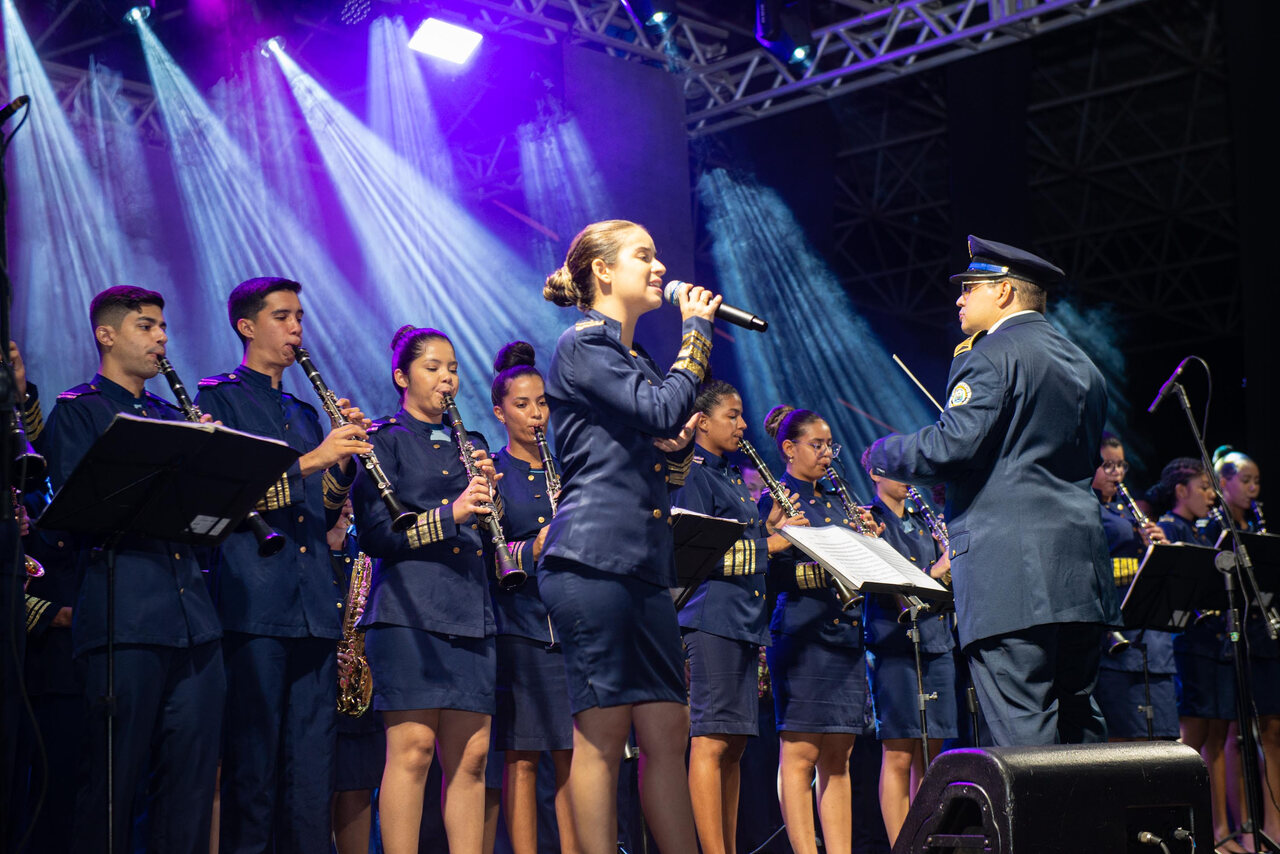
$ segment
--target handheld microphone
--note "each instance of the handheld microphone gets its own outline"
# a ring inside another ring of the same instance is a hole
[[[15,98],[0,110],[0,125],[7,121],[20,109],[27,105],[30,101],[30,97],[24,94]]]
[[[1159,405],[1171,389],[1182,372],[1188,361],[1193,357],[1188,356],[1181,361],[1173,373],[1159,390],[1155,398],[1147,410],[1149,414],[1154,414]]]
[[[723,303],[716,309],[715,317],[740,327],[753,331],[764,332],[768,327],[768,322],[749,312]],[[667,283],[663,290],[664,299],[673,305],[679,307],[678,289],[684,283],[676,279]]]

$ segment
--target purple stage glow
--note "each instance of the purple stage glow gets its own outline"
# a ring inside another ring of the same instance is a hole
[[[410,49],[460,65],[466,63],[481,43],[482,34],[435,18],[428,18],[418,28],[407,44]]]

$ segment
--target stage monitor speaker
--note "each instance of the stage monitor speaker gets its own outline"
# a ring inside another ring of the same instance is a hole
[[[997,854],[1160,854],[1162,841],[1168,854],[1213,851],[1207,768],[1196,751],[1175,742],[1130,743],[956,750],[941,754],[927,770],[892,854],[962,854],[981,851]]]

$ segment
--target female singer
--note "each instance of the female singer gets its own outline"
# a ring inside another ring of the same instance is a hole
[[[883,743],[879,795],[881,811],[890,845],[894,845],[925,770],[921,739],[915,653],[906,628],[898,620],[901,609],[895,597],[881,594],[868,597],[864,604],[866,659],[878,739]],[[956,668],[952,651],[955,645],[950,613],[925,613],[919,614],[921,672],[925,693],[934,695],[927,705],[930,757],[939,755],[944,739],[957,737]],[[869,473],[866,451],[861,460],[877,490],[870,511],[877,522],[885,524],[884,539],[911,562],[937,580],[950,569],[950,560],[931,534],[918,508],[907,507],[908,485]]]
[[[1280,830],[1280,814],[1273,799],[1266,792],[1280,792],[1280,645],[1269,637],[1260,609],[1250,606],[1245,619],[1247,647],[1252,675],[1253,698],[1259,717],[1259,743],[1263,753],[1266,778],[1264,790],[1264,831],[1273,841]],[[1237,529],[1244,532],[1259,533],[1265,531],[1265,521],[1258,498],[1261,487],[1259,468],[1253,459],[1229,446],[1221,446],[1214,452],[1213,463],[1226,506],[1212,510],[1205,530],[1206,538],[1216,543],[1225,527],[1221,512],[1230,512]],[[1238,778],[1234,753],[1228,757],[1227,770],[1229,778]],[[1228,731],[1227,744],[1235,744],[1236,725],[1233,721]],[[1243,814],[1248,806],[1239,798],[1238,810]],[[1229,536],[1222,543],[1223,548],[1232,548]]]
[[[741,758],[749,736],[759,735],[757,680],[752,678],[758,667],[760,645],[768,643],[765,587],[768,556],[790,547],[787,539],[773,531],[787,524],[807,525],[803,515],[789,520],[777,504],[768,519],[762,519],[741,472],[727,461],[726,454],[738,450],[746,427],[741,397],[729,383],[710,379],[701,386],[695,402],[695,457],[684,486],[672,495],[672,505],[705,514],[748,523],[743,536],[725,556],[722,566],[700,585],[678,615],[690,663],[691,745],[689,763],[689,783],[699,839],[704,854],[735,853]]]
[[[401,396],[401,411],[370,428],[370,439],[388,477],[404,505],[421,510],[417,524],[403,533],[392,532],[390,517],[372,481],[361,469],[354,494],[361,549],[377,560],[361,626],[366,628],[366,654],[374,680],[374,707],[382,714],[386,728],[387,755],[379,802],[382,841],[387,853],[416,852],[427,775],[438,745],[445,782],[443,819],[451,853],[480,854],[483,834],[484,776],[494,698],[495,661],[494,624],[476,515],[490,508],[490,483],[498,478],[483,449],[474,451],[482,475],[468,479],[452,435],[443,425],[443,395],[455,395],[458,385],[457,361],[451,341],[440,331],[405,326],[393,338],[393,381]],[[483,439],[471,433],[470,440],[482,449]]]
[[[591,224],[574,238],[563,266],[547,278],[543,296],[558,305],[579,307],[587,316],[560,337],[545,381],[557,454],[564,465],[562,495],[545,540],[539,571],[539,590],[563,643],[575,729],[569,788],[575,828],[584,851],[600,854],[616,849],[616,783],[629,732],[634,725],[641,758],[641,795],[649,828],[663,851],[694,851],[696,840],[684,764],[689,722],[678,621],[668,588],[676,584],[668,487],[681,485],[691,463],[692,411],[697,385],[705,377],[711,344],[711,321],[721,300],[701,288],[682,285],[678,291],[684,336],[675,363],[665,375],[633,339],[637,319],[662,305],[661,277],[665,271],[647,231],[631,222],[613,220]]]
[[[1106,720],[1110,741],[1131,741],[1148,738],[1147,719],[1141,708],[1146,705],[1148,685],[1153,713],[1152,736],[1161,739],[1177,739],[1179,734],[1172,633],[1154,630],[1126,630],[1119,633],[1130,645],[1121,644],[1112,631],[1103,636],[1103,650],[1095,695]],[[1156,525],[1139,526],[1131,510],[1118,494],[1128,468],[1121,440],[1109,433],[1104,433],[1100,447],[1100,462],[1091,485],[1098,498],[1100,515],[1113,564],[1113,573],[1118,595],[1123,596],[1137,571],[1147,545],[1166,540],[1163,531]],[[1131,644],[1137,642],[1145,643],[1147,672],[1144,677],[1142,652]]]
[[[1219,851],[1238,852],[1244,850],[1232,839],[1226,803],[1226,776],[1224,750],[1229,722],[1235,717],[1234,673],[1222,615],[1206,615],[1174,638],[1174,651],[1179,680],[1178,704],[1182,742],[1201,752],[1209,771],[1214,839],[1226,841],[1218,846]],[[1162,470],[1158,499],[1172,502],[1172,509],[1160,518],[1158,523],[1169,542],[1212,545],[1196,522],[1206,518],[1215,499],[1210,476],[1199,459],[1177,457]]]
[[[818,804],[826,853],[848,854],[852,844],[852,800],[849,762],[856,734],[864,731],[864,706],[867,692],[860,605],[843,610],[826,573],[794,548],[770,556],[768,578],[778,596],[770,627],[772,644],[768,652],[780,742],[781,807],[792,849],[798,854],[817,854],[810,788],[816,771]],[[764,428],[775,440],[786,465],[783,486],[799,495],[799,506],[812,526],[853,525],[836,498],[826,492],[818,482],[839,451],[827,423],[813,411],[778,406],[767,415]],[[767,494],[760,500],[761,516],[772,516],[772,499]]]
[[[497,626],[497,710],[494,720],[494,747],[505,754],[504,806],[508,833],[514,854],[537,854],[537,775],[540,752],[550,750],[555,770],[555,809],[563,854],[575,854],[578,848],[568,801],[568,782],[573,743],[573,722],[570,710],[563,651],[540,596],[534,567],[541,554],[552,512],[552,478],[541,455],[535,430],[545,430],[548,413],[543,378],[534,366],[535,352],[530,344],[519,340],[504,346],[495,359],[491,398],[495,415],[507,431],[507,446],[493,455],[495,470],[503,475],[503,529],[519,567],[531,575],[525,583],[513,591],[502,591],[490,572],[491,595]]]

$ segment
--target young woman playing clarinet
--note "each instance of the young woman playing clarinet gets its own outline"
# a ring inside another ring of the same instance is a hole
[[[778,596],[770,627],[772,644],[768,652],[780,742],[781,808],[794,854],[817,854],[811,787],[817,774],[817,797],[825,850],[829,854],[849,854],[852,844],[852,799],[849,761],[856,734],[863,732],[867,689],[860,605],[844,609],[826,572],[794,547],[771,556],[767,575]],[[845,515],[839,499],[819,482],[839,451],[826,421],[811,411],[779,405],[766,416],[765,426],[787,463],[782,485],[799,496],[799,506],[812,526],[845,525],[856,529],[857,523]],[[773,499],[765,494],[760,503],[761,516],[772,516]]]
[[[577,306],[586,316],[560,337],[545,380],[556,455],[563,464],[562,494],[544,544],[538,574],[540,592],[563,644],[575,730],[569,787],[575,829],[583,850],[595,854],[614,852],[617,842],[616,788],[624,748],[633,725],[641,757],[641,795],[648,826],[663,852],[695,851],[696,839],[684,765],[689,723],[678,620],[668,589],[676,583],[668,487],[681,485],[691,463],[691,416],[698,383],[705,377],[711,344],[711,321],[720,300],[698,286],[678,288],[684,335],[675,363],[664,374],[633,338],[638,317],[661,306],[663,266],[648,232],[632,222],[613,220],[591,224],[574,238],[563,266],[547,278],[543,296],[560,306]]]
[[[535,367],[535,351],[529,343],[517,341],[504,346],[495,359],[491,396],[494,413],[507,432],[507,445],[493,456],[494,469],[503,476],[503,530],[520,567],[531,575],[524,584],[512,590],[501,590],[494,573],[490,573],[491,594],[497,626],[497,709],[493,724],[495,750],[504,755],[503,798],[507,830],[514,854],[538,854],[536,779],[541,752],[550,751],[555,770],[555,809],[562,854],[576,854],[578,848],[568,801],[568,782],[573,743],[573,729],[562,647],[539,594],[534,568],[541,554],[559,490],[554,459],[549,456],[545,434],[549,412],[541,374]]]
[[[484,775],[494,703],[495,655],[494,628],[477,514],[492,512],[490,484],[498,478],[477,434],[465,437],[477,446],[473,456],[480,474],[470,478],[459,455],[458,439],[443,423],[446,403],[458,390],[458,367],[453,345],[441,331],[405,326],[393,338],[392,379],[401,397],[401,411],[369,428],[370,440],[387,476],[404,504],[419,512],[416,524],[399,534],[392,530],[390,515],[371,478],[361,469],[354,493],[361,549],[377,561],[361,625],[366,628],[365,648],[374,684],[374,708],[381,712],[386,727],[387,755],[378,802],[383,845],[386,854],[416,854],[427,773],[438,752],[446,783],[442,804],[450,854],[480,854],[483,839]]]
[[[748,527],[711,576],[698,587],[678,615],[690,664],[691,745],[689,763],[689,784],[702,854],[735,854],[740,779],[740,761],[749,737],[759,733],[757,684],[758,648],[769,643],[766,603],[766,574],[769,556],[790,547],[787,540],[775,531],[786,524],[807,525],[803,515],[789,519],[778,504],[767,519],[762,518],[740,471],[726,457],[741,448],[745,428],[742,399],[730,383],[710,379],[701,385],[696,401],[694,462],[683,487],[672,495],[672,505],[700,513],[745,522]]]

